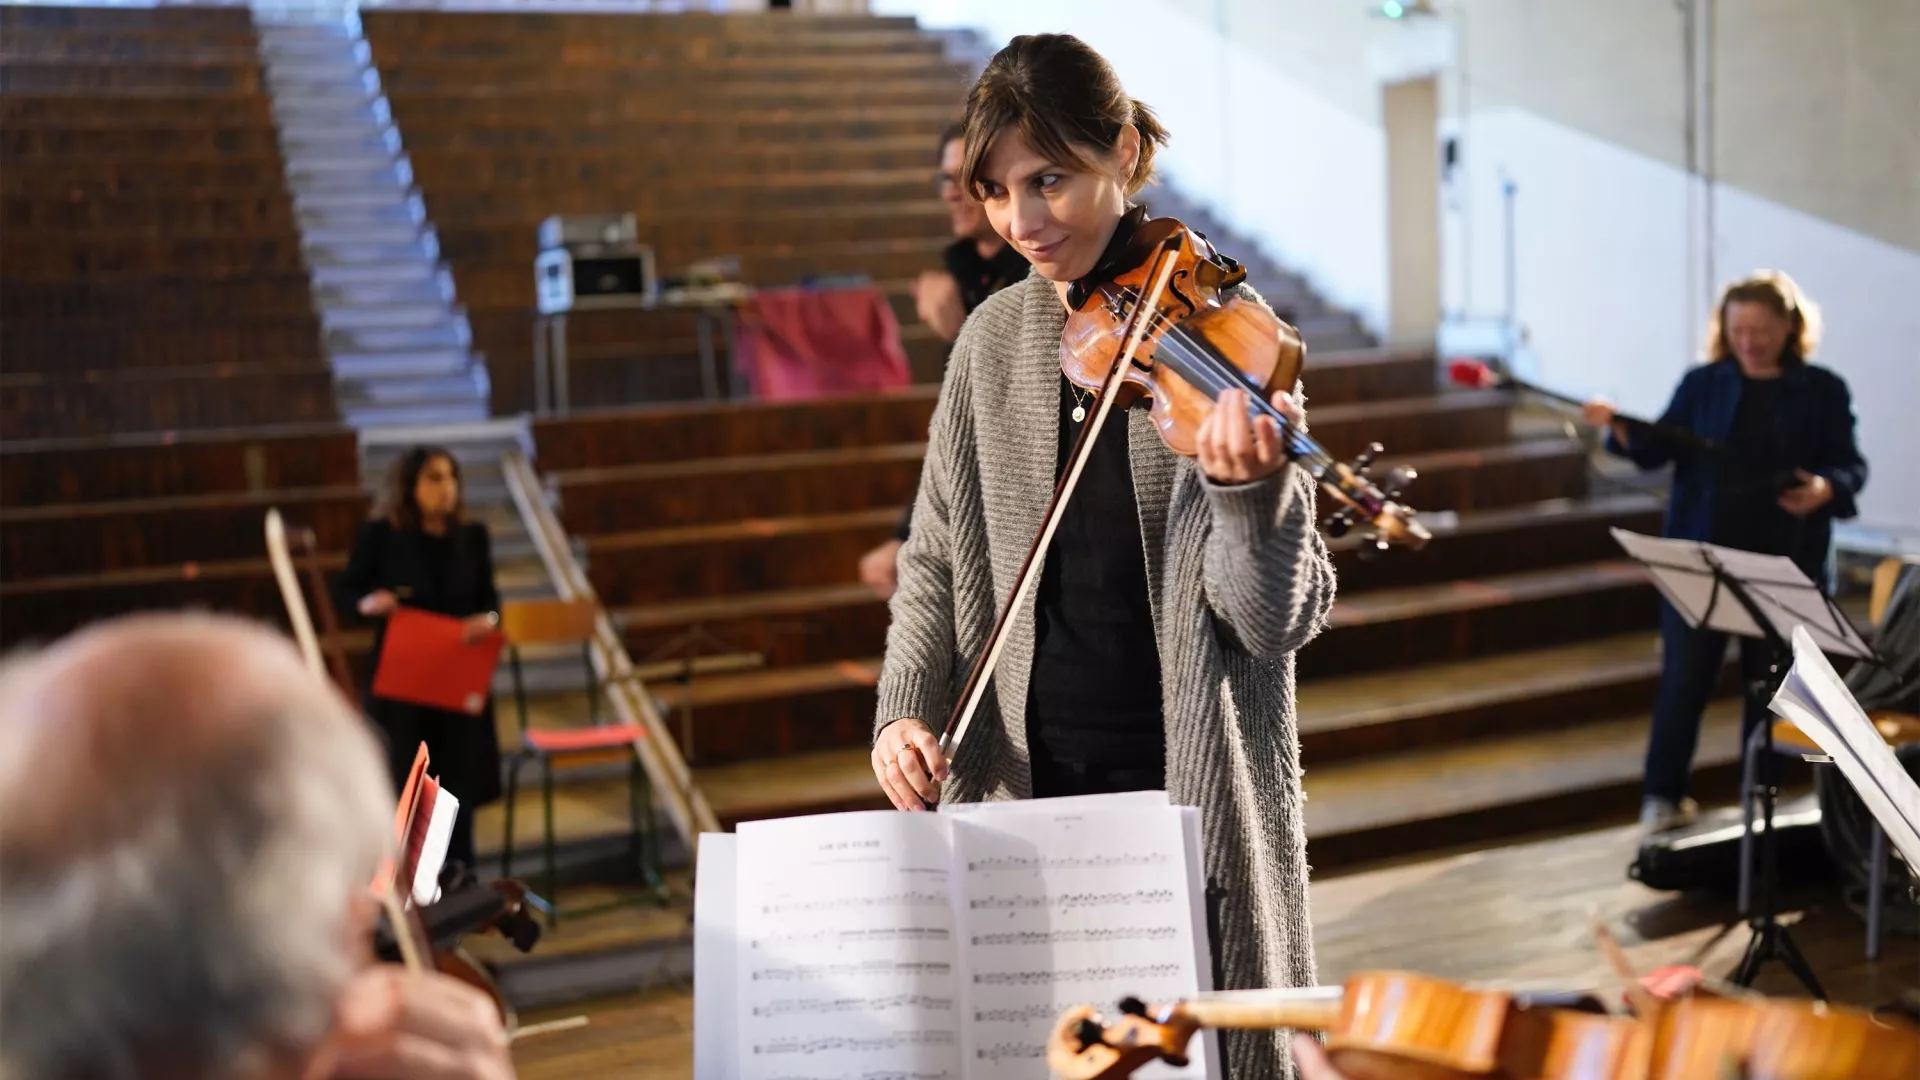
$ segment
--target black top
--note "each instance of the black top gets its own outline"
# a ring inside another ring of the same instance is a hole
[[[1029,742],[1036,759],[1110,769],[1159,770],[1164,762],[1160,669],[1149,598],[1144,546],[1132,481],[1125,413],[1115,412],[1095,444],[1045,560],[1035,602],[1036,642],[1027,707]],[[1092,393],[1074,390],[1062,376],[1057,474],[1063,472],[1080,427],[1070,414],[1080,400],[1092,411]]]
[[[1778,506],[1782,474],[1791,474],[1793,466],[1782,430],[1782,407],[1785,385],[1783,379],[1755,379],[1743,375],[1733,422],[1727,440],[1727,453],[1719,464],[1720,474],[1715,498],[1712,542],[1768,554],[1789,554],[1799,520]]]
[[[1003,244],[992,258],[983,258],[979,255],[976,241],[964,237],[949,245],[943,252],[944,267],[957,281],[964,310],[969,314],[994,293],[1025,278],[1030,270],[1030,263],[1010,244]],[[895,538],[903,542],[909,537],[913,508],[910,500],[896,527]]]
[[[961,238],[944,249],[943,260],[945,267],[958,284],[964,310],[970,313],[995,292],[1025,278],[1031,266],[1013,245],[1003,243],[991,259],[979,256],[977,242],[970,238]]]
[[[361,526],[335,591],[339,609],[349,618],[356,617],[359,599],[381,588],[394,592],[401,605],[460,618],[498,610],[500,602],[495,583],[488,531],[481,523],[461,523],[442,536],[432,536],[417,529],[399,530],[383,519],[374,519]],[[418,744],[427,741],[435,774],[461,801],[462,809],[481,806],[499,797],[501,785],[499,749],[490,702],[478,717],[372,696],[369,686],[368,711],[387,743],[390,768],[398,784],[406,779]],[[377,619],[373,647],[376,664],[384,644],[385,619]]]

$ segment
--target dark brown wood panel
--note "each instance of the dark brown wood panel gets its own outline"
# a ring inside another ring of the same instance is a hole
[[[667,406],[582,413],[566,418],[538,419],[532,424],[539,463],[543,471],[670,462],[735,455],[758,455],[803,450],[905,443],[925,440],[938,388],[916,387],[899,393],[799,402],[756,402],[743,404]]]
[[[53,62],[13,62],[0,64],[0,92],[43,93],[51,92],[104,93],[228,92],[253,93],[263,91],[263,77],[258,62],[215,61],[78,65]]]
[[[1650,497],[1636,495],[1579,500],[1561,500],[1480,511],[1462,517],[1457,528],[1440,532],[1425,548],[1417,551],[1396,550],[1375,558],[1359,558],[1359,548],[1346,546],[1334,552],[1341,595],[1460,579],[1471,579],[1620,557],[1620,549],[1607,531],[1614,526],[1642,533],[1658,533],[1662,506]]]
[[[596,538],[588,541],[587,568],[597,591],[610,605],[621,606],[697,597],[853,582],[859,555],[892,534],[898,518],[895,511],[885,508],[874,511],[796,519],[761,519],[718,526],[703,526]]]
[[[214,281],[22,281],[8,278],[0,290],[0,317],[9,320],[63,319],[77,321],[140,322],[187,318],[204,324],[243,310],[253,318],[313,317],[312,287],[305,273],[288,272]]]
[[[570,533],[591,535],[657,527],[714,523],[756,517],[797,516],[905,506],[917,488],[924,447],[916,443],[839,451],[796,452],[764,458],[726,458],[680,464],[570,473],[558,478],[563,522]]]
[[[88,379],[37,375],[0,376],[0,429],[8,440],[70,437],[198,428],[225,428],[259,424],[317,423],[338,420],[332,369],[324,366],[286,367],[259,365],[201,378]]]
[[[297,236],[253,237],[175,235],[165,238],[100,236],[71,239],[58,247],[22,238],[10,231],[0,239],[0,260],[9,278],[61,281],[104,279],[191,277],[228,278],[303,271],[305,266]]]
[[[0,502],[9,507],[96,503],[105,501],[355,485],[359,475],[357,436],[352,429],[330,426],[318,428],[258,429],[242,431],[183,432],[176,435],[55,440],[46,443],[0,443]]]
[[[369,509],[366,493],[357,485],[254,493],[47,506],[35,509],[0,509],[0,580],[17,581],[203,562],[265,557],[263,522],[267,509],[278,508],[290,526],[313,528],[321,551],[345,551]]]
[[[1297,672],[1302,679],[1457,660],[1649,629],[1656,621],[1656,592],[1632,564],[1608,563],[1400,590],[1385,590],[1337,601],[1329,628],[1297,654]]]
[[[111,575],[0,584],[0,648],[11,648],[24,642],[50,640],[92,622],[138,611],[196,609],[242,613],[284,626],[286,622],[282,601],[266,559],[232,563],[198,563]],[[324,571],[336,574],[344,565],[344,554],[322,558]]]
[[[271,320],[237,317],[227,321],[198,323],[189,321],[110,324],[71,320],[10,321],[0,325],[0,370],[8,374],[33,373],[70,376],[81,371],[101,372],[132,368],[200,368],[205,378],[219,378],[221,366],[270,365],[278,369],[322,366],[325,362],[317,316]]]

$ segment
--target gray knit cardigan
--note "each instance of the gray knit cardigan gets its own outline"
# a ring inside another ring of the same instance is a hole
[[[1234,486],[1213,485],[1195,465],[1165,448],[1143,407],[1110,418],[1104,437],[1127,437],[1141,533],[1113,541],[1143,543],[1162,677],[1168,788],[1173,803],[1202,808],[1206,875],[1227,890],[1221,929],[1226,989],[1314,984],[1292,655],[1325,625],[1335,594],[1335,572],[1316,526],[1314,485],[1299,469],[1287,468],[1269,480]],[[1059,421],[1059,346],[1066,313],[1051,282],[1035,274],[989,299],[968,318],[956,342],[935,412],[909,539],[901,550],[874,733],[899,717],[921,718],[939,732],[1044,517],[1055,478]],[[1026,798],[1032,790],[1024,713],[1034,648],[1034,622],[1030,600],[1014,623],[993,683],[957,752],[942,797],[950,801]],[[1291,1061],[1279,1033],[1235,1033],[1227,1051],[1235,1079],[1291,1076]]]

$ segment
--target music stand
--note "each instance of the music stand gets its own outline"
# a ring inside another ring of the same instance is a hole
[[[1627,553],[1651,572],[1656,587],[1690,626],[1766,641],[1770,676],[1761,686],[1743,687],[1744,694],[1770,697],[1793,663],[1789,636],[1800,626],[1823,652],[1874,661],[1874,652],[1831,599],[1788,558],[1744,551],[1697,541],[1654,538],[1613,527],[1611,534]],[[1758,797],[1762,806],[1760,901],[1758,913],[1746,912],[1752,937],[1729,981],[1750,986],[1767,960],[1780,959],[1815,998],[1827,996],[1785,927],[1777,921],[1776,900],[1777,857],[1773,821],[1777,790],[1773,783],[1774,747],[1771,722],[1762,722],[1754,738],[1761,746],[1761,769],[1752,770],[1743,802]],[[1743,758],[1753,752],[1743,739]]]

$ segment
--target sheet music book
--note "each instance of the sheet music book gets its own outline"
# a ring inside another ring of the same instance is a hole
[[[1791,721],[1825,752],[1858,794],[1913,872],[1920,873],[1920,790],[1860,706],[1805,627],[1796,627],[1793,634],[1794,662],[1770,706],[1775,713]]]
[[[703,835],[696,905],[696,1077],[705,1080],[851,1080],[882,1075],[927,1080],[1007,1080],[1045,1075],[1044,1043],[1061,1011],[1085,1002],[1112,1014],[1117,999],[1131,994],[1153,1002],[1211,989],[1197,810],[1131,795],[1105,799],[1039,800],[940,813],[856,812],[743,823],[731,839]],[[1199,1040],[1188,1068],[1153,1065],[1139,1076],[1196,1080],[1216,1076],[1211,1040]]]
[[[418,907],[431,904],[440,897],[438,880],[450,843],[452,829],[459,809],[459,800],[427,773],[431,758],[424,741],[418,748],[406,783],[401,792],[396,809],[395,836],[398,857],[397,864],[388,871],[392,879]]]
[[[389,617],[371,691],[378,697],[475,715],[483,711],[504,640],[497,632],[472,643],[465,642],[465,620],[402,606]]]

